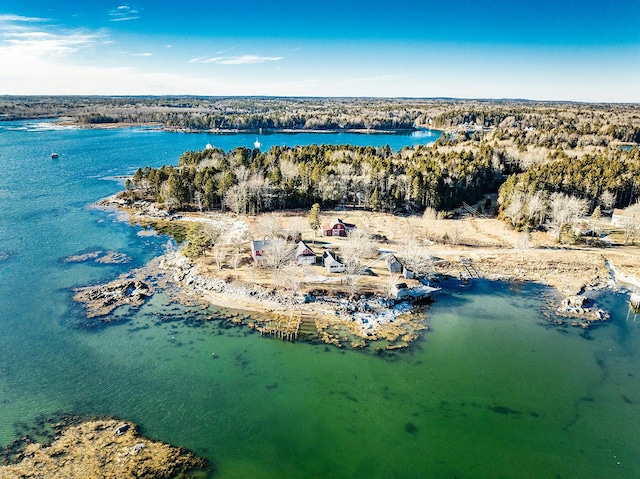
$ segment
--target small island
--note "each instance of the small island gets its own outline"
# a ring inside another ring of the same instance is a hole
[[[148,439],[140,435],[136,424],[114,419],[94,419],[77,422],[73,421],[67,426],[64,421],[52,423],[54,434],[51,441],[33,442],[29,436],[17,440],[12,444],[3,448],[0,458],[0,476],[6,479],[45,478],[85,479],[90,477],[111,478],[125,478],[169,479],[178,477],[194,479],[208,477],[209,462],[181,448]]]

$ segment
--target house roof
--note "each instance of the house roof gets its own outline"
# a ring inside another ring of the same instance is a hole
[[[251,244],[252,246],[252,251],[260,251],[265,249],[265,247],[269,246],[270,242],[269,240],[252,240]]]
[[[345,223],[342,219],[338,218],[334,219],[328,224],[323,225],[322,228],[328,230],[328,229],[332,229],[337,225],[342,225],[346,228],[355,228],[356,226],[355,224],[347,223]]]
[[[338,264],[336,265],[341,265],[343,264],[338,261],[337,261],[333,255],[329,252],[324,251],[323,256],[325,266],[327,265],[331,265]]]
[[[388,254],[385,260],[388,265],[396,263],[400,263],[400,262],[396,256],[390,253],[391,254]]]
[[[311,253],[306,253],[308,255],[315,255],[314,251],[303,241],[301,241],[297,244],[295,252],[296,256],[305,255],[305,249],[306,250],[307,250]]]
[[[623,209],[615,208],[613,211],[613,215],[620,216],[625,216],[625,210]]]

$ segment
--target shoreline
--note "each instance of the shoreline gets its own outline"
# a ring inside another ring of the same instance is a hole
[[[304,133],[315,134],[336,134],[343,133],[366,134],[408,134],[419,131],[441,132],[441,130],[419,127],[395,129],[340,128],[320,129],[265,128],[250,128],[246,129],[236,128],[224,128],[196,129],[165,127],[161,122],[135,123],[126,122],[104,123],[84,123],[62,118],[53,118],[54,123],[61,126],[73,127],[83,129],[104,129],[133,128],[137,127],[153,129],[157,129],[168,132],[181,133],[195,133],[231,135],[238,134],[256,134],[260,135],[281,134],[300,134]],[[45,118],[51,120],[52,118]]]
[[[118,279],[121,303],[110,304],[107,309],[125,304],[139,306],[153,291],[155,284],[148,287],[144,282],[163,283],[162,289],[174,288],[173,299],[183,303],[196,302],[222,308],[254,313],[257,317],[237,321],[264,334],[273,334],[289,338],[297,337],[301,325],[312,323],[321,341],[339,346],[350,345],[355,348],[377,344],[387,349],[406,348],[427,326],[419,309],[404,302],[390,300],[378,292],[363,294],[350,300],[343,294],[316,294],[319,283],[307,280],[305,294],[294,294],[270,280],[256,284],[256,269],[252,279],[239,280],[230,270],[216,271],[211,258],[187,259],[178,251],[173,251],[157,258],[139,270]],[[619,288],[618,278],[631,278],[637,282],[638,267],[630,270],[629,265],[635,265],[636,257],[628,253],[608,249],[539,247],[520,252],[512,248],[458,247],[434,244],[424,248],[434,259],[434,278],[456,278],[462,280],[478,278],[494,281],[535,282],[552,288],[564,297],[565,307],[562,301],[552,307],[560,316],[571,317],[571,325],[587,328],[607,320],[609,315],[597,309],[597,305],[581,307],[589,302],[587,291]],[[130,223],[152,223],[158,220],[158,209],[152,204],[129,205],[117,195],[99,201],[98,206],[123,212]],[[247,226],[245,220],[221,213],[199,214],[180,213],[161,220],[175,223],[229,221]],[[113,293],[113,283],[96,287],[109,295]],[[613,264],[620,265],[625,272],[614,273]],[[464,263],[471,264],[476,276],[469,276],[469,269]],[[94,317],[109,316],[98,308]],[[131,292],[128,297],[123,291]]]

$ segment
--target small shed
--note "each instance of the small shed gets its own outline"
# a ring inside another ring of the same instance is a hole
[[[339,219],[335,219],[328,224],[322,225],[323,236],[337,236],[346,237],[350,232],[356,228],[356,224],[346,223]]]
[[[402,275],[407,279],[415,279],[415,273],[404,266],[402,268]]]
[[[295,253],[296,261],[298,265],[307,264],[316,264],[316,255],[313,251],[304,241],[297,242]]]
[[[390,273],[402,273],[403,267],[402,263],[398,260],[396,256],[392,254],[390,254],[386,256],[385,262]]]
[[[397,283],[390,289],[391,296],[397,300],[407,300],[413,302],[422,302],[431,300],[434,293],[440,291],[440,288],[423,285],[410,289],[406,283]]]
[[[251,254],[254,261],[257,265],[262,265],[266,260],[265,253],[264,255],[265,249],[269,247],[270,242],[267,240],[253,240],[251,243],[251,250],[252,248]]]
[[[405,278],[410,279],[415,279],[415,273],[405,267],[399,259],[393,254],[388,254],[385,260],[389,272],[394,273],[398,273],[402,274]]]
[[[323,263],[328,272],[333,273],[340,273],[345,271],[345,265],[339,262],[332,254],[328,252],[324,252],[322,257],[323,259]]]

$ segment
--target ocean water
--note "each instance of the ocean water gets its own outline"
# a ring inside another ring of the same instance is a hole
[[[624,296],[604,292],[598,302],[612,311],[613,322],[586,335],[575,329],[559,329],[545,326],[544,305],[555,293],[541,286],[478,281],[465,284],[443,282],[443,294],[428,310],[430,329],[408,350],[387,356],[263,338],[247,330],[225,324],[216,310],[175,305],[159,294],[137,311],[120,310],[121,323],[88,329],[81,310],[71,300],[71,288],[108,281],[162,253],[168,238],[137,236],[138,229],[121,221],[114,213],[93,209],[92,203],[122,188],[112,177],[133,173],[138,166],[175,164],[181,152],[211,143],[226,149],[241,145],[251,147],[256,136],[180,134],[140,129],[108,130],[57,129],[44,122],[0,123],[0,423],[0,445],[15,439],[15,424],[59,412],[123,417],[138,423],[147,436],[183,446],[212,460],[217,478],[361,478],[529,478],[640,478],[640,443],[636,438],[640,420],[640,324],[628,319]],[[331,142],[400,146],[431,141],[421,136],[300,134],[259,138],[263,145]],[[132,261],[121,265],[64,262],[68,256],[97,250],[127,253]],[[52,150],[60,154],[58,161],[50,158]]]

